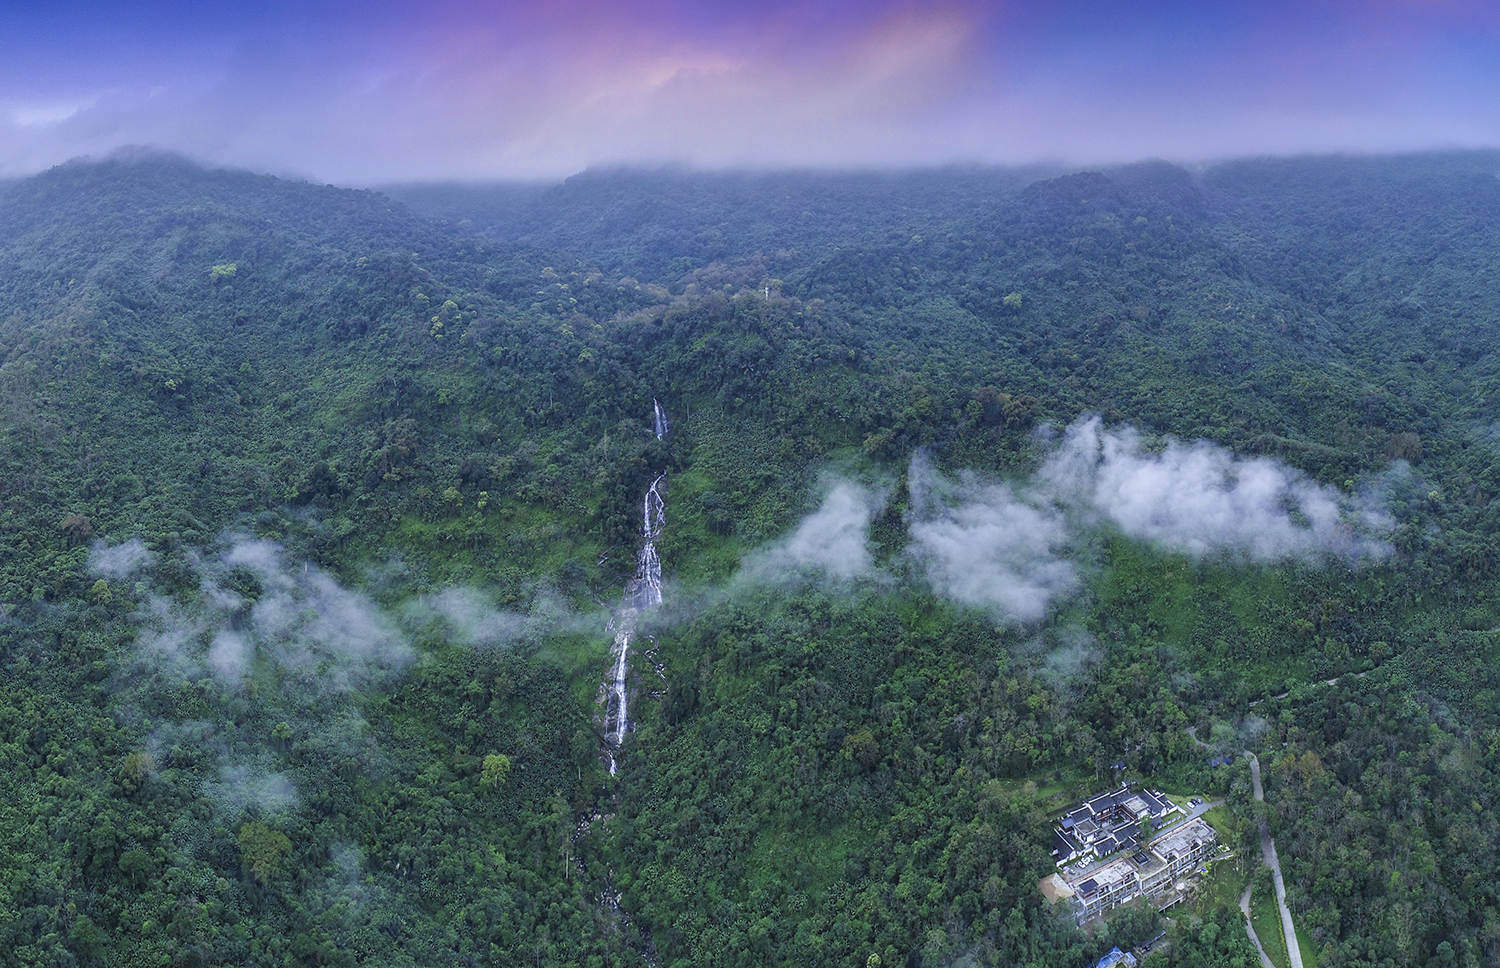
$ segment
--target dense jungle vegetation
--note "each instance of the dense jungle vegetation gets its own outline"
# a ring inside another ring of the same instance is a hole
[[[62,167],[0,186],[0,914],[0,948],[20,965],[1079,965],[1165,929],[1146,965],[1256,966],[1235,902],[1251,863],[1164,920],[1131,911],[1086,935],[1041,899],[1052,814],[1072,798],[1129,779],[1227,800],[1231,849],[1258,859],[1257,819],[1277,836],[1306,957],[1333,966],[1482,965],[1500,961],[1500,611],[1496,597],[1500,480],[1500,155],[1241,160],[1190,171],[1160,162],[1087,172],[962,169],[877,174],[590,171],[553,186],[402,186],[375,193],[289,182],[148,153]],[[1070,497],[1063,460],[1092,414],[1105,449],[1144,474],[1216,466],[1210,497],[1264,472],[1291,487],[1257,509],[1302,544],[1269,551],[1226,521],[1185,537],[1193,509],[1166,501],[1141,524],[1101,496]],[[635,723],[611,777],[602,756],[596,695],[609,663],[608,618],[633,570],[643,489],[667,470],[666,607],[647,617],[650,649],[633,653]],[[1034,584],[1027,601],[934,568],[944,552]],[[1209,752],[1259,751],[1267,803],[1253,804],[1245,765],[1209,767]],[[1043,534],[1026,558],[1021,534],[968,526],[984,514]],[[674,420],[665,440],[650,433],[653,398]],[[1313,500],[1333,494],[1343,518],[1321,523]],[[842,507],[856,528],[818,532]]]

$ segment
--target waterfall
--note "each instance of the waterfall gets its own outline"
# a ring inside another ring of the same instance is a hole
[[[637,567],[634,577],[626,583],[622,604],[611,620],[610,627],[614,632],[611,671],[603,689],[604,715],[604,737],[610,774],[617,773],[616,755],[630,726],[628,711],[628,659],[630,644],[641,614],[662,603],[662,580],[661,563],[655,543],[664,526],[664,501],[661,491],[667,475],[664,470],[650,484],[643,498],[642,543],[637,555]],[[653,431],[658,440],[664,439],[669,430],[669,418],[659,403],[653,399]]]
[[[669,429],[669,422],[666,414],[659,402],[653,399],[653,426],[656,439],[660,440],[664,439]]]

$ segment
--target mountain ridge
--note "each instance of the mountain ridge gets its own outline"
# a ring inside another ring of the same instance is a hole
[[[552,187],[352,191],[150,157],[68,165],[0,187],[0,761],[18,792],[0,811],[0,941],[23,963],[634,964],[652,945],[660,964],[1082,963],[1158,931],[1153,912],[1129,913],[1085,937],[1040,900],[1049,809],[1072,795],[1140,775],[1227,801],[1223,841],[1251,843],[1256,825],[1243,770],[1208,768],[1186,726],[1226,749],[1259,748],[1292,903],[1327,964],[1421,963],[1447,939],[1460,963],[1481,963],[1500,902],[1473,879],[1500,858],[1493,803],[1496,675],[1497,294],[1490,275],[1500,241],[1493,152],[1382,158],[1258,159],[1189,170],[1159,162],[1093,172],[954,170],[882,174],[593,172]],[[667,471],[660,551],[670,606],[642,620],[652,666],[637,665],[618,781],[606,770],[593,700],[608,666],[607,622],[640,530],[640,496]],[[1239,885],[1175,918],[1161,963],[1229,966],[1252,956],[1232,902]],[[1142,517],[1103,484],[1123,481],[1155,502]],[[674,418],[667,441],[652,433],[654,399]],[[1361,671],[1313,694],[1296,685]],[[1235,527],[1203,525],[1227,506]]]

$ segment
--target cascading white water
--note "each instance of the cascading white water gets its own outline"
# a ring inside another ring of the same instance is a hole
[[[653,398],[653,407],[654,431],[656,439],[660,440],[665,438],[669,428],[669,423],[666,413],[657,401]]]
[[[627,685],[629,648],[639,617],[662,602],[662,578],[660,558],[655,544],[664,524],[664,502],[661,492],[667,474],[663,472],[653,480],[645,494],[643,504],[642,544],[638,552],[636,574],[626,585],[622,606],[612,618],[610,626],[615,632],[612,653],[613,661],[609,680],[604,685],[604,737],[610,774],[616,773],[616,754],[629,727]],[[658,402],[653,399],[653,429],[657,440],[664,439],[669,429],[668,417]]]

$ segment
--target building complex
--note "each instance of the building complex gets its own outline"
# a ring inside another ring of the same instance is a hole
[[[1099,917],[1119,905],[1141,896],[1157,902],[1174,891],[1181,879],[1213,854],[1217,845],[1217,833],[1201,818],[1186,819],[1182,810],[1159,792],[1121,789],[1092,798],[1063,816],[1054,832],[1053,854],[1060,871],[1042,880],[1040,888],[1052,903],[1068,900],[1079,925]]]

